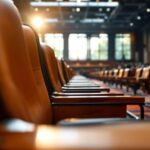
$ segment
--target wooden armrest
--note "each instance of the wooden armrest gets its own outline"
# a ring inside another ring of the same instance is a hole
[[[134,77],[127,77],[127,80],[136,80],[136,78]]]
[[[121,93],[111,93],[109,92],[110,93],[106,92],[99,92],[95,93],[97,92],[93,93],[88,93],[90,92],[86,93],[69,93],[71,92],[67,93],[59,92],[54,92],[53,95],[56,96],[121,96],[122,95],[123,97],[124,93],[119,92]]]
[[[79,87],[84,88],[89,88],[87,87],[97,88],[101,86],[95,85],[73,85],[69,84],[71,85],[65,85],[62,87],[73,88],[81,88]]]
[[[127,122],[125,123],[130,122],[138,122],[141,120],[137,120],[129,118],[91,118],[87,119],[86,117],[86,119],[72,118],[68,118],[63,120],[62,120],[57,123],[57,125],[62,126],[81,126],[96,125],[110,125],[120,123]]]
[[[90,104],[94,103],[99,104],[144,104],[145,100],[145,98],[140,96],[87,96],[89,97],[85,96],[52,96],[53,101],[56,105],[57,103],[68,104],[76,104],[80,103],[85,104],[89,103]]]
[[[70,127],[69,129],[65,127],[45,125],[35,125],[37,126],[33,129],[34,130],[29,132],[25,130],[21,133],[11,132],[6,130],[1,132],[1,149],[16,149],[14,150],[23,149],[33,149],[37,150],[41,149],[41,150],[45,149],[50,150],[61,150],[59,149],[68,150],[74,150],[72,149],[79,150],[97,150],[102,150],[107,149],[112,150],[121,149],[123,150],[150,149],[149,138],[150,140],[150,123],[145,121],[146,122],[138,122],[136,121],[135,123],[131,122],[129,123],[128,121],[124,123],[116,123],[109,125],[99,126]]]
[[[70,92],[75,93],[80,93],[85,92],[83,93],[91,92],[89,93],[93,92],[91,93],[95,92],[98,92],[105,91],[109,92],[111,90],[109,88],[99,87],[96,88],[94,87],[82,88],[84,87],[80,88],[82,87],[78,88],[70,88],[62,87],[62,91],[66,93],[69,92],[67,93],[72,93]]]
[[[139,83],[140,82],[144,82],[148,81],[148,79],[142,78],[138,78]]]
[[[56,123],[61,120],[67,118],[107,118],[126,117],[126,105],[131,105],[131,104],[135,105],[139,105],[141,106],[143,105],[145,100],[144,97],[132,96],[52,96],[52,105],[53,117],[53,122]],[[142,108],[141,115],[143,119],[143,110]]]

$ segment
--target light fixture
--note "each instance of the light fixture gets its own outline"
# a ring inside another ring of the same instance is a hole
[[[40,28],[44,23],[43,19],[41,17],[37,17],[32,20],[32,24],[37,28]]]
[[[110,10],[110,8],[107,8],[106,11],[109,12]]]
[[[134,24],[133,22],[130,22],[130,23],[131,28]]]
[[[150,12],[150,8],[148,8],[145,10],[149,13]]]
[[[80,0],[76,0],[77,3],[80,3],[82,1]]]
[[[96,19],[85,19],[81,20],[81,23],[103,23],[104,21],[104,19],[98,18]]]
[[[70,15],[69,18],[72,19],[73,17],[73,15]]]
[[[77,7],[76,10],[76,12],[80,12],[80,8]]]
[[[75,7],[73,6],[80,7],[88,7],[86,6],[95,7],[103,7],[108,8],[108,7],[112,8],[113,7],[117,7],[119,6],[119,2],[108,2],[110,3],[106,2],[97,2],[99,3],[95,2],[83,2],[77,3],[76,1],[72,1],[66,2],[67,1],[62,1],[58,3],[59,2],[51,2],[53,1],[49,2],[40,1],[42,2],[37,2],[33,1],[35,2],[30,2],[30,5],[33,7],[54,7],[58,6],[65,7]]]
[[[51,10],[48,8],[46,8],[46,11],[49,12]]]
[[[108,16],[106,16],[103,18],[107,20],[108,18]]]
[[[137,16],[137,20],[141,20],[141,16]]]
[[[104,10],[101,8],[99,8],[99,12],[102,12]]]
[[[38,8],[33,9],[37,12],[38,10]]]

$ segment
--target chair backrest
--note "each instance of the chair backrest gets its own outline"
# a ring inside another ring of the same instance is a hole
[[[119,69],[114,69],[113,72],[113,77],[117,77],[119,73]]]
[[[70,79],[69,76],[68,71],[68,67],[69,67],[66,62],[62,59],[61,61],[62,65],[62,67],[64,78],[66,82],[67,83],[68,83]]]
[[[66,81],[64,75],[61,61],[57,59],[58,67],[59,74],[61,82],[61,85],[65,85],[66,83]]]
[[[150,67],[144,67],[142,73],[141,77],[144,79],[148,79],[150,75]]]
[[[31,64],[32,70],[33,72],[36,85],[37,89],[41,96],[42,103],[44,111],[47,112],[45,117],[48,116],[47,120],[48,119],[51,123],[52,113],[50,112],[51,110],[51,103],[50,99],[48,95],[48,93],[44,80],[41,68],[40,60],[39,58],[38,47],[37,42],[40,42],[36,40],[36,37],[35,32],[31,27],[24,25],[23,24],[23,29],[24,33],[25,41],[27,44],[27,50],[26,48],[28,55],[29,53],[29,57]]]
[[[142,67],[138,67],[140,68],[136,68],[135,74],[135,78],[137,78],[141,77],[142,73]]]
[[[123,78],[129,77],[129,75],[130,69],[128,68],[126,68],[124,69]]]
[[[109,70],[108,78],[109,77],[110,79],[113,75],[113,70]]]
[[[53,86],[54,91],[60,92],[62,91],[61,88],[61,84],[59,76],[58,67],[57,61],[54,53],[53,49],[51,48],[47,45],[43,43],[41,43],[41,46],[45,57],[45,63],[47,64],[45,64],[47,68],[48,73],[51,83],[52,88]]]
[[[120,78],[124,77],[123,76],[124,70],[122,67],[120,70],[119,68],[119,73],[117,77]]]
[[[0,0],[0,11],[1,9],[0,18],[0,93],[1,99],[7,112],[11,118],[17,118],[36,123],[50,123],[51,119],[51,112],[50,105],[45,110],[45,103],[43,103],[43,97],[39,91],[37,85],[30,61],[29,55],[27,52],[27,43],[24,38],[24,34],[21,21],[20,16],[16,8],[12,2],[8,0]]]

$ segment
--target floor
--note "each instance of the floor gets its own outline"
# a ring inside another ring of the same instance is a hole
[[[100,81],[96,80],[93,80],[93,82],[100,85],[105,87],[109,87],[111,88],[111,92],[122,92],[126,95],[134,95],[133,91],[131,90],[133,89],[129,89],[128,93],[125,86],[122,88],[120,88],[120,86],[113,85],[108,83],[104,83]],[[145,93],[141,90],[138,90],[136,95],[140,96],[144,96],[145,98],[144,114],[145,118],[144,116],[144,120],[150,120],[150,93]],[[140,110],[138,106],[132,105],[128,106],[127,105],[127,109],[130,115],[127,116],[129,117],[133,117],[137,119],[138,119],[140,114]]]

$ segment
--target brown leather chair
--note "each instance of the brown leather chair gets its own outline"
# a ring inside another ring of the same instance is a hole
[[[109,97],[111,98],[105,97],[107,98],[101,97],[88,97],[90,98],[85,97],[66,97],[64,96],[60,98],[61,97],[55,96],[57,97],[50,97],[52,98],[48,101],[52,103],[53,116],[53,120],[55,123],[60,120],[65,118],[74,117],[83,118],[83,117],[87,118],[96,117],[110,117],[114,116],[118,117],[122,117],[126,116],[125,107],[125,105],[117,107],[113,106],[111,106],[111,104],[116,98],[116,100],[120,98],[118,97]],[[41,90],[41,93],[46,93],[45,88],[45,86],[43,84],[43,78],[40,67],[36,42],[34,33],[30,27],[25,27],[24,25],[24,30],[25,40],[27,44],[27,49],[26,49],[29,54],[29,58],[31,61],[32,65],[31,65],[35,78],[39,91]],[[108,106],[100,106],[103,105],[103,101],[101,104],[101,102],[102,100],[106,100],[107,103],[108,101]],[[108,108],[109,108],[110,111],[109,112],[105,111],[104,112],[101,110]],[[131,98],[129,97],[124,97],[123,99],[129,100]],[[56,85],[58,84],[53,83]],[[42,87],[43,91],[41,89]],[[61,100],[61,104],[60,102]],[[78,106],[77,104],[78,102]],[[110,107],[109,105],[110,103]]]
[[[59,120],[64,119],[65,116],[71,117],[75,117],[79,116],[80,118],[91,117],[118,117],[124,117],[126,116],[125,111],[126,113],[126,105],[129,104],[130,106],[131,102],[133,105],[136,101],[138,104],[141,98],[142,97],[138,97],[118,96],[105,96],[99,95],[101,96],[97,96],[83,95],[85,96],[77,95],[69,95],[67,92],[67,95],[63,94],[59,96],[53,95],[51,95],[52,101],[53,110],[55,117],[55,121]],[[49,72],[49,76],[51,80],[53,86],[56,90],[54,91],[58,91],[61,90],[58,74],[57,62],[53,51],[50,47],[45,44],[41,44],[44,54],[48,72]],[[109,110],[111,111],[109,113],[108,109]]]
[[[118,117],[126,115],[126,105],[133,103],[143,104],[145,98],[138,97],[134,98],[134,97],[78,97],[55,97],[50,101],[46,93],[45,88],[41,74],[38,61],[36,52],[37,50],[35,45],[36,43],[34,39],[33,32],[27,28],[23,30],[21,21],[19,17],[19,14],[13,4],[9,1],[1,0],[0,3],[0,9],[2,13],[0,15],[0,73],[0,88],[1,102],[5,111],[10,118],[19,118],[28,121],[36,123],[51,123],[52,121],[56,122],[63,118],[72,117],[91,117]],[[112,108],[112,102],[114,106]]]
[[[44,93],[40,91],[41,89],[37,87],[38,84],[35,78],[27,50],[27,44],[24,39],[24,35],[23,30],[21,24],[22,24],[19,13],[11,1],[1,0],[0,3],[0,11],[1,9],[0,18],[0,90],[1,100],[5,109],[9,118],[19,118],[28,121],[36,123],[51,123],[52,119],[51,114],[51,104],[49,100],[48,94],[45,95]]]
[[[79,87],[79,85],[82,86],[86,86],[87,83],[87,86],[93,86],[98,87],[101,85],[97,85],[93,83],[92,83],[90,79],[82,75],[74,75],[74,77],[70,66],[62,59],[61,61],[61,65],[62,69],[63,72],[62,72],[67,84],[72,85],[76,85],[77,83]]]
[[[139,68],[137,69],[135,78],[132,79],[128,81],[128,86],[132,88],[134,92],[135,96],[137,94],[137,90],[141,88],[145,93],[147,87],[147,83],[150,77],[150,68],[148,65],[147,67]]]
[[[50,78],[51,84],[51,89],[53,89],[53,92],[57,92],[74,93],[79,93],[98,92],[97,94],[100,94],[100,90],[101,91],[109,91],[109,88],[98,87],[94,88],[96,87],[81,87],[83,86],[79,87],[62,87],[60,80],[59,74],[58,67],[57,59],[56,58],[53,50],[48,46],[44,44],[42,44],[42,49],[41,49],[44,55],[44,58],[45,64],[43,63],[46,67],[48,74],[46,75]]]
[[[73,74],[73,70],[71,69],[69,65],[66,64],[64,60],[58,60],[56,57],[58,64],[58,69],[61,83],[63,83],[60,85],[67,87],[97,87],[101,86],[99,85],[94,84],[91,80],[83,76],[79,75],[77,75]]]
[[[125,68],[124,71],[123,76],[120,80],[119,83],[121,88],[124,86],[122,85],[126,85],[128,77],[129,78],[131,74],[131,69],[129,68]]]
[[[113,106],[114,108],[108,110],[112,110],[108,113],[106,112],[104,113],[100,111],[100,110],[104,109],[104,108],[98,105],[102,103],[100,101],[105,99],[108,104],[109,105],[110,104],[111,106],[111,101],[113,102],[114,99],[119,99],[119,97],[113,97],[108,98],[100,97],[88,97],[90,98],[82,97],[61,97],[63,98],[58,97],[54,97],[52,98],[51,99],[52,107],[54,114],[53,112],[54,119],[53,117],[54,122],[56,122],[67,117],[87,117],[85,118],[94,117],[99,117],[103,116],[103,117],[107,116],[109,117],[113,116],[117,113],[116,117],[117,116],[125,116],[121,114],[125,114],[125,105],[120,107],[118,107],[121,111],[122,113],[116,111],[118,110]],[[39,61],[38,55],[37,46],[35,41],[35,37],[34,33],[31,28],[27,27],[24,27],[24,31],[26,43],[29,44],[26,46],[28,46],[26,50],[29,52],[29,59],[31,59],[32,65],[32,70],[33,70],[36,81],[37,82],[39,86],[39,91],[41,86],[41,88],[45,88],[42,83],[43,81],[41,73]],[[75,100],[79,100],[77,106],[76,104],[77,101]],[[126,100],[131,98],[129,98],[125,97]],[[43,46],[49,47],[47,46],[43,44]],[[60,99],[62,104],[58,103],[60,102]],[[71,104],[72,106],[70,107],[69,105]],[[108,106],[108,108],[112,108],[109,106]],[[89,100],[91,100],[90,104],[89,101]],[[68,98],[70,99],[68,102]],[[114,109],[116,112],[115,112],[114,114]],[[38,76],[37,74],[38,72]],[[58,106],[59,104],[59,108]],[[91,109],[90,107],[91,105]]]

